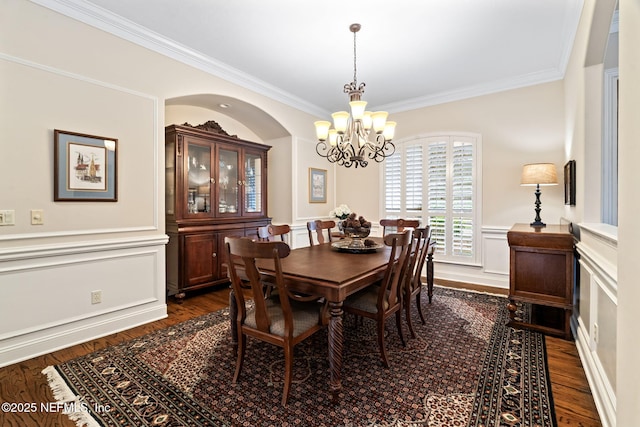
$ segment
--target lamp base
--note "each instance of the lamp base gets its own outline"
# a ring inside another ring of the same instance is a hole
[[[535,194],[536,197],[535,208],[536,215],[534,219],[534,222],[530,223],[530,226],[535,227],[544,227],[547,225],[541,221],[540,212],[541,211],[540,204],[541,206],[540,197],[541,193],[539,184],[537,184]]]

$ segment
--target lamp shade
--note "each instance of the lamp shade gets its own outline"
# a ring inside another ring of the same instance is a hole
[[[526,164],[523,166],[521,178],[521,185],[557,185],[558,183],[556,168],[555,164],[551,163],[536,163],[532,164]]]
[[[322,141],[326,140],[328,136],[331,123],[327,121],[318,121],[314,122],[314,126],[315,124],[317,138]]]

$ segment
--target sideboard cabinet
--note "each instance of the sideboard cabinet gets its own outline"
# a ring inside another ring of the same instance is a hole
[[[528,224],[515,224],[507,234],[510,251],[510,280],[509,299],[510,325],[517,327],[524,327],[567,339],[571,339],[570,320],[573,308],[574,268],[574,236],[569,230],[569,225],[548,225],[544,227],[532,227]]]
[[[167,293],[181,299],[189,291],[228,282],[224,252],[224,236],[255,236],[257,227],[270,224],[270,220],[267,216],[267,154],[270,146],[243,140],[227,134],[213,121],[197,126],[185,125],[172,125],[165,128],[165,209],[166,231],[169,236],[169,241],[166,251],[167,263]]]

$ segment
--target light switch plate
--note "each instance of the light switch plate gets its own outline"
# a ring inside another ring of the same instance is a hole
[[[13,225],[15,225],[15,211],[13,210],[0,210],[0,226]]]
[[[34,225],[42,225],[44,224],[43,211],[42,209],[32,209],[31,212],[31,224]]]

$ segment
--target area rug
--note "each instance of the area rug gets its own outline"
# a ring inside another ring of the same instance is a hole
[[[242,375],[236,385],[230,384],[236,363],[231,343],[228,310],[215,312],[44,370],[55,396],[78,425],[99,426],[406,426],[556,426],[548,372],[544,337],[536,332],[517,330],[507,326],[506,298],[493,295],[435,287],[432,305],[422,300],[427,325],[421,325],[414,306],[413,313],[417,338],[407,340],[406,348],[401,345],[393,319],[388,322],[386,339],[390,368],[383,369],[378,349],[374,322],[346,316],[344,322],[343,393],[339,405],[330,401],[326,330],[295,347],[294,378],[287,407],[280,405],[284,367],[283,350],[249,338]]]

